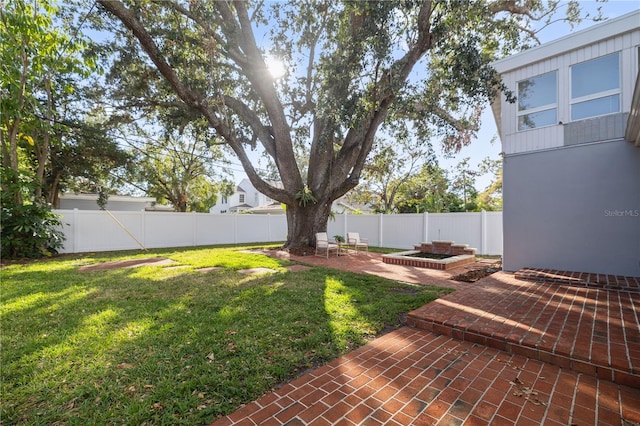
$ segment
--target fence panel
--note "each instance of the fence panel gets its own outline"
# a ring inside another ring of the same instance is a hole
[[[379,229],[379,224],[380,222],[379,215],[359,215],[337,214],[334,219],[330,219],[327,228],[328,235],[331,239],[336,235],[342,235],[346,240],[348,232],[358,232],[361,238],[366,238],[370,246],[379,246],[380,242]]]
[[[286,241],[288,233],[287,222],[285,215],[268,215],[269,220],[269,224],[270,236],[269,241],[273,242],[277,242]]]
[[[76,248],[76,240],[79,236],[77,229],[77,215],[73,214],[78,211],[73,210],[59,210],[54,211],[61,216],[61,221],[63,225],[60,229],[63,233],[65,237],[65,240],[61,249],[60,250],[61,253],[74,253],[79,251]]]
[[[486,212],[486,241],[487,243],[483,254],[498,255],[502,255],[503,251],[503,220],[502,212]]]
[[[482,247],[482,240],[481,213],[442,213],[440,214],[429,214],[428,218],[428,236],[431,241],[436,240],[453,241],[457,244],[467,244],[472,248],[476,248],[479,252]]]
[[[145,220],[145,247],[150,248],[177,247],[191,246],[195,245],[194,235],[195,225],[195,214],[163,212],[144,214]]]
[[[73,224],[73,230],[68,226],[62,227],[68,240],[74,242],[65,248],[60,252],[79,252],[125,250],[140,248],[139,244],[131,237],[130,233],[139,241],[144,241],[144,233],[142,225],[143,212],[119,212],[113,213],[114,217],[109,216],[106,212],[98,211],[78,211],[77,215],[73,210],[55,211],[63,215],[62,222]]]
[[[425,215],[421,214],[393,214],[389,215],[382,215],[383,222],[382,225],[382,233],[381,238],[382,242],[382,246],[386,247],[402,249],[412,249],[415,245],[424,241],[424,225]]]
[[[236,232],[236,243],[265,242],[269,241],[268,217],[261,215],[248,215],[237,215]]]
[[[118,211],[111,214],[103,211],[57,210],[63,217],[62,221],[68,225],[63,227],[66,239],[62,253],[135,249],[141,248],[136,239],[147,248],[155,248],[262,242],[279,242],[287,239],[287,223],[285,215],[239,215],[231,214],[132,212]],[[346,236],[347,232],[358,232],[362,238],[368,238],[370,246],[409,249],[423,241],[450,240],[476,248],[478,254],[502,254],[502,212],[482,212],[478,213],[364,215],[338,215],[328,223],[328,234],[331,238],[335,235]]]

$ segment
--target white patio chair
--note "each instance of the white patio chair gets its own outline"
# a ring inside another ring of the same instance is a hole
[[[316,233],[316,243],[315,256],[322,255],[329,257],[330,252],[335,251],[336,255],[339,255],[339,245],[333,242],[329,242],[328,237],[326,232],[321,233]]]
[[[364,238],[360,238],[359,233],[353,232],[347,232],[347,246],[358,252],[358,249],[365,249],[368,253],[368,240]]]

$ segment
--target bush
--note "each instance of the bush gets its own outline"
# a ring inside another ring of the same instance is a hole
[[[52,212],[47,204],[26,194],[33,194],[33,180],[24,172],[17,172],[3,167],[2,174],[2,191],[0,195],[2,206],[0,215],[1,231],[0,243],[1,247],[1,257],[6,258],[35,258],[58,253],[58,249],[62,247],[64,240],[64,235],[60,229],[63,225],[59,216]]]

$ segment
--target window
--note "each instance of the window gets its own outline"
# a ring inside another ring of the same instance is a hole
[[[518,82],[518,110],[517,114],[519,131],[557,124],[557,71],[547,73]]]
[[[224,204],[228,204],[228,197],[226,196],[222,196],[222,200],[221,203]]]
[[[240,203],[244,203],[245,201],[245,194],[239,194],[239,201]]]
[[[619,112],[620,108],[620,54],[616,53],[571,66],[571,121]]]

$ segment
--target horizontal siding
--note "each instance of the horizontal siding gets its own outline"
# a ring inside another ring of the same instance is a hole
[[[513,71],[505,73],[502,77],[505,84],[513,93],[517,95],[517,82],[525,79],[556,70],[558,70],[558,121],[564,123],[570,123],[570,66],[602,56],[616,52],[621,52],[622,78],[621,82],[622,112],[629,112],[633,90],[638,72],[638,46],[640,46],[640,27],[638,30],[592,44],[572,51],[560,56],[553,57],[533,63]],[[538,129],[533,129],[522,132],[517,132],[517,103],[507,103],[503,97],[502,103],[501,118],[502,129],[501,134],[503,153],[510,154],[539,150],[549,149],[563,146],[564,126],[559,124]]]

